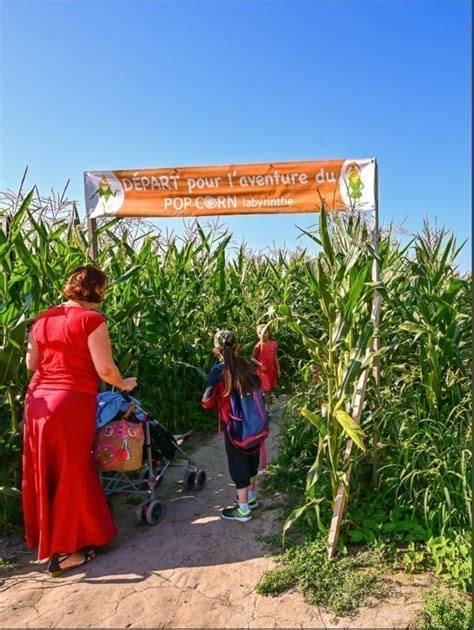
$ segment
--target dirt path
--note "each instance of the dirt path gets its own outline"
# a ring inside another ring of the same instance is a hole
[[[224,521],[219,516],[219,510],[232,502],[233,490],[227,471],[224,449],[217,435],[195,450],[193,455],[197,463],[208,471],[208,483],[201,493],[183,491],[180,473],[172,471],[164,481],[159,494],[168,507],[165,517],[156,527],[136,526],[134,516],[135,507],[118,500],[116,517],[121,531],[111,551],[98,557],[93,563],[62,578],[51,579],[44,570],[46,565],[36,563],[29,553],[19,568],[3,577],[0,588],[0,627],[41,628],[45,627],[106,628],[143,627],[194,628],[327,628],[406,628],[413,620],[413,613],[419,606],[424,585],[402,575],[389,601],[363,608],[355,619],[340,619],[337,624],[331,623],[332,615],[305,604],[299,593],[288,593],[276,599],[258,596],[254,589],[264,571],[273,566],[273,561],[265,556],[265,546],[255,538],[257,534],[269,534],[279,531],[278,510],[272,497],[260,495],[260,504],[252,521],[246,524]],[[275,456],[278,431],[277,418],[269,448],[269,459]]]

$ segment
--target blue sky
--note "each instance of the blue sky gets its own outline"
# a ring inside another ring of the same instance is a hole
[[[381,223],[396,221],[412,232],[421,228],[424,215],[455,231],[460,240],[470,235],[470,5],[468,0],[429,0],[234,1],[49,1],[3,0],[1,4],[2,65],[0,189],[17,188],[25,166],[29,164],[29,185],[37,184],[43,195],[71,180],[69,194],[83,206],[82,171],[248,162],[377,157],[379,163]],[[294,247],[298,233],[295,224],[305,227],[315,223],[315,217],[309,214],[225,218],[237,239],[259,249],[272,244]],[[159,220],[157,225],[182,231],[182,220]],[[459,259],[463,269],[471,269],[469,246]]]

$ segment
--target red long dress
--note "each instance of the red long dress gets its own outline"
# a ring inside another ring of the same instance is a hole
[[[271,392],[277,385],[277,375],[276,360],[278,344],[272,340],[265,342],[258,342],[254,349],[254,356],[259,362],[263,364],[266,369],[264,371],[260,368],[257,369],[257,374],[261,379],[262,387],[262,391],[267,392]]]
[[[31,331],[38,346],[39,364],[30,383],[26,398],[24,432],[22,498],[26,541],[29,548],[38,546],[38,560],[48,558],[57,553],[75,552],[82,548],[104,545],[114,538],[117,532],[98,477],[91,453],[96,419],[96,396],[99,379],[94,367],[87,343],[88,336],[106,319],[98,313],[78,306],[57,306],[38,316]]]

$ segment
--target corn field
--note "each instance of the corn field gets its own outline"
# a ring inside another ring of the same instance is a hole
[[[292,252],[276,251],[262,256],[234,246],[230,233],[194,224],[184,238],[166,237],[144,223],[104,221],[100,224],[98,264],[111,279],[103,308],[107,317],[117,361],[123,373],[138,375],[137,398],[173,431],[194,427],[211,431],[215,423],[199,407],[205,376],[212,364],[212,335],[217,328],[235,328],[242,341],[242,353],[249,356],[255,342],[255,325],[269,320],[279,344],[283,378],[280,387],[293,396],[282,445],[281,461],[299,470],[304,498],[284,527],[306,517],[313,527],[325,532],[337,488],[345,473],[343,454],[348,437],[355,443],[352,460],[353,484],[346,491],[370,511],[373,498],[408,512],[435,537],[470,528],[470,276],[463,276],[456,270],[457,245],[453,236],[427,226],[403,248],[389,231],[381,235],[379,254],[373,250],[369,231],[362,216],[321,214],[318,232],[305,235],[307,248]],[[38,312],[58,302],[67,272],[90,261],[86,226],[80,220],[74,204],[63,198],[40,199],[34,190],[24,198],[4,193],[0,199],[0,213],[11,217],[7,232],[0,230],[0,386],[3,395],[0,402],[0,528],[19,522],[19,500],[22,403],[28,378],[24,362],[27,324]],[[357,378],[373,364],[374,352],[369,343],[375,333],[380,340],[381,385],[378,392],[370,378],[360,427],[353,418]],[[383,298],[380,326],[375,330],[371,317],[372,298],[377,290]],[[371,271],[376,256],[381,268],[380,283],[372,282]]]

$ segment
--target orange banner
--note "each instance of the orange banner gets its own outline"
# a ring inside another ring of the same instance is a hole
[[[89,172],[84,173],[86,208],[91,218],[107,215],[153,217],[169,217],[280,213],[319,212],[323,203],[328,211],[352,208],[371,211],[375,206],[375,158],[362,159],[248,164],[221,166],[187,167]]]

